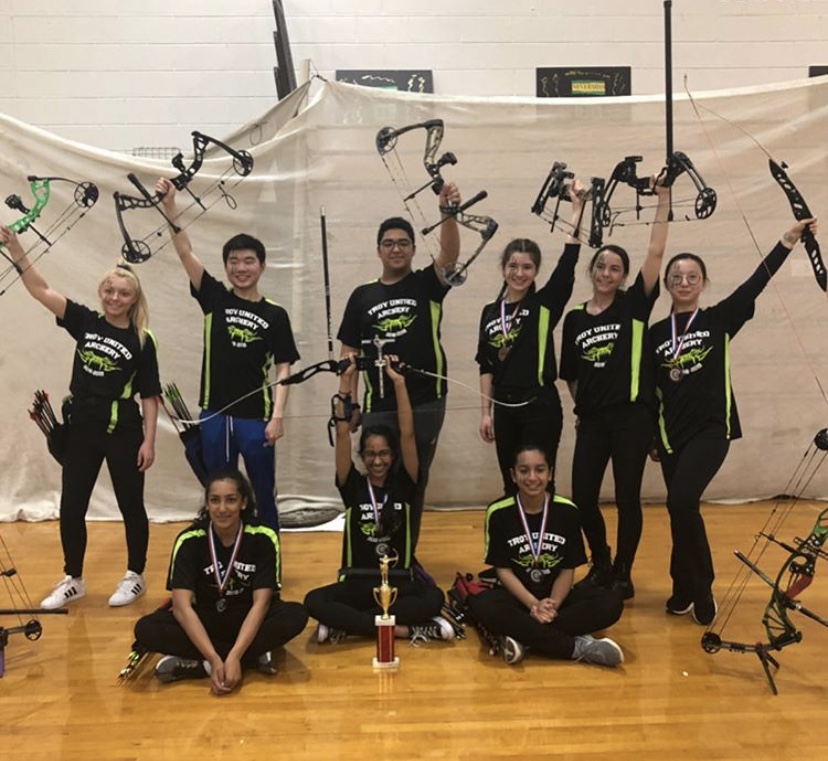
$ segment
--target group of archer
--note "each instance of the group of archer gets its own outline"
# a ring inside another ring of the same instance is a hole
[[[728,376],[730,340],[753,313],[755,299],[814,220],[799,221],[782,238],[749,279],[720,304],[702,310],[698,303],[708,279],[703,260],[694,254],[678,254],[667,265],[663,282],[672,299],[671,316],[649,327],[667,236],[667,189],[657,186],[658,204],[645,260],[628,290],[629,256],[620,246],[603,245],[588,264],[593,297],[571,309],[564,320],[560,372],[572,392],[578,423],[572,471],[573,502],[554,495],[553,476],[563,422],[553,333],[571,295],[580,248],[583,190],[574,180],[567,191],[573,207],[572,230],[549,281],[536,287],[542,252],[531,239],[514,239],[499,260],[504,282],[497,299],[482,310],[477,351],[482,399],[480,434],[495,445],[505,493],[487,508],[486,556],[500,584],[470,601],[474,617],[500,639],[505,660],[515,664],[528,647],[539,654],[618,666],[624,658],[612,639],[594,640],[589,633],[612,625],[634,593],[631,572],[642,529],[640,487],[646,457],[655,441],[667,489],[673,541],[670,571],[674,586],[666,610],[709,625],[715,616],[712,561],[700,509],[701,496],[726,456],[730,440],[742,434]],[[304,606],[280,601],[278,514],[275,501],[275,442],[282,436],[290,365],[299,358],[286,310],[258,293],[266,252],[261,242],[245,233],[229,239],[222,251],[229,288],[209,274],[195,255],[186,232],[171,225],[172,240],[205,318],[199,427],[208,479],[205,510],[176,543],[168,579],[174,606],[139,621],[138,634],[151,649],[172,655],[158,666],[167,679],[212,670],[214,690],[233,689],[243,660],[272,669],[271,651],[303,629],[309,612],[318,620],[317,639],[321,642],[373,631],[372,572],[382,555],[396,555],[398,637],[451,639],[454,628],[439,615],[443,595],[416,563],[415,552],[428,476],[446,411],[446,358],[440,339],[443,306],[459,254],[459,231],[450,210],[461,202],[456,185],[446,183],[440,192],[441,232],[439,255],[426,267],[414,271],[415,234],[408,220],[393,217],[381,223],[376,240],[382,275],[351,293],[338,334],[347,368],[341,375],[336,411],[336,480],[347,513],[340,577],[337,583],[309,593]],[[154,336],[149,332],[146,300],[134,271],[123,262],[105,273],[98,286],[102,312],[79,305],[52,289],[29,261],[11,229],[0,232],[30,294],[50,310],[77,343],[65,421],[70,422],[63,464],[60,523],[65,575],[41,606],[53,609],[84,596],[85,513],[101,464],[106,460],[126,529],[128,569],[108,603],[126,606],[144,593],[148,524],[143,499],[144,472],[153,464],[160,386]],[[612,461],[619,519],[616,554],[613,561],[597,499],[608,462]],[[365,387],[360,410],[355,357],[378,344],[386,361],[361,364]],[[164,178],[156,185],[169,219],[177,217],[174,185]],[[120,372],[103,373],[87,360],[102,347]],[[365,474],[351,464],[350,434],[362,423],[359,450]],[[581,529],[593,556],[586,578],[574,586],[574,569],[586,562]],[[251,484],[233,470],[241,453]],[[384,320],[394,315],[393,336],[380,334]]]

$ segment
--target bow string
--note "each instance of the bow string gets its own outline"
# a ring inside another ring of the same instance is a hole
[[[125,260],[134,264],[143,263],[169,245],[169,238],[153,249],[152,242],[156,239],[163,237],[167,224],[176,233],[190,226],[214,205],[222,200],[234,211],[238,204],[230,191],[252,172],[255,161],[249,152],[234,148],[221,141],[194,130],[192,134],[193,145],[191,162],[187,163],[181,151],[171,159],[171,165],[180,172],[170,180],[177,190],[187,192],[192,200],[174,219],[169,219],[161,207],[163,196],[157,192],[151,193],[132,172],[127,177],[139,192],[138,197],[115,191],[114,196],[116,216],[124,243],[121,252]],[[191,185],[203,166],[207,150],[212,145],[233,159],[230,166],[200,192],[196,194]],[[125,212],[154,209],[165,221],[142,238],[131,235],[125,220]],[[194,206],[201,210],[185,224],[178,225],[178,220]],[[227,184],[230,177],[235,177],[237,181],[228,188]]]
[[[378,131],[375,142],[378,153],[393,183],[400,193],[406,212],[420,224],[421,233],[431,249],[430,240],[427,236],[449,218],[454,218],[458,224],[480,235],[479,244],[467,260],[443,275],[451,286],[460,286],[466,281],[468,269],[498,230],[498,223],[490,216],[466,213],[468,209],[486,198],[489,194],[483,189],[466,202],[441,207],[441,212],[446,215],[436,222],[430,224],[419,203],[419,194],[429,188],[438,196],[446,183],[441,169],[457,164],[457,156],[451,152],[439,153],[445,130],[443,119],[432,119],[398,128],[387,126]],[[420,130],[425,131],[425,143],[422,162],[429,179],[412,190],[404,165],[396,149],[398,139],[405,134]],[[437,259],[431,250],[432,260]]]
[[[56,176],[42,177],[30,174],[27,178],[33,202],[24,202],[20,195],[12,194],[6,197],[5,204],[11,209],[19,212],[21,216],[9,223],[8,227],[15,233],[33,232],[37,239],[24,251],[27,257],[32,257],[28,266],[32,266],[77,224],[95,204],[99,195],[97,186],[89,181],[78,181]],[[74,186],[72,201],[42,230],[35,225],[41,218],[52,197],[52,183],[68,183]],[[7,254],[5,244],[0,243],[0,254],[10,264],[0,274],[0,284],[6,283],[0,292],[0,297],[26,272]]]
[[[795,495],[777,500],[762,530],[757,534],[751,551],[747,555],[737,550],[734,554],[744,564],[722,601],[722,606],[716,621],[702,636],[701,647],[710,655],[723,651],[755,654],[759,659],[772,693],[778,694],[774,674],[780,667],[773,653],[800,642],[803,636],[790,614],[796,612],[828,627],[828,620],[804,606],[798,598],[811,584],[816,574],[816,564],[819,559],[828,559],[828,555],[823,548],[828,536],[828,508],[820,512],[808,535],[788,542],[779,539],[778,534],[783,524],[795,511],[805,490],[828,456],[828,429],[822,429],[814,438],[788,482],[785,493]],[[762,623],[765,633],[765,641],[749,642],[723,639],[723,634],[750,579],[754,574],[772,589],[762,617]],[[767,548],[772,545],[782,548],[787,554],[776,576],[772,577],[762,571],[759,563]]]
[[[574,179],[574,173],[567,170],[567,163],[556,161],[547,176],[531,208],[531,212],[550,224],[550,230],[561,229],[572,235],[578,235],[586,208],[586,204],[582,209],[580,218],[574,226],[560,217],[561,202],[572,202],[569,195],[571,183]],[[591,205],[589,233],[587,239],[587,245],[593,248],[600,248],[603,241],[603,227],[600,217],[603,199],[606,189],[606,181],[600,177],[591,177],[590,187],[584,191],[582,197],[584,201]],[[552,199],[556,200],[554,206],[549,208]]]

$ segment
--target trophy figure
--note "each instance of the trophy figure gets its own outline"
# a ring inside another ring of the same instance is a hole
[[[389,567],[394,560],[383,554],[379,563],[381,579],[380,587],[373,587],[374,599],[382,610],[382,614],[375,617],[375,622],[377,629],[377,651],[373,660],[374,669],[395,670],[399,668],[400,659],[394,654],[394,642],[395,616],[389,614],[389,610],[396,600],[398,590],[389,584]]]

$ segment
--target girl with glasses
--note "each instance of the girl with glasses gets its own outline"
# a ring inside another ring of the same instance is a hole
[[[413,570],[415,504],[420,473],[411,403],[397,355],[386,355],[384,370],[395,389],[400,440],[387,425],[364,426],[358,444],[364,473],[357,469],[351,454],[351,420],[355,408],[350,392],[357,367],[355,354],[349,354],[349,367],[340,376],[339,391],[334,400],[336,481],[345,509],[345,529],[343,539],[341,567],[336,583],[309,591],[304,602],[309,614],[319,622],[315,638],[318,643],[340,643],[347,635],[375,636],[375,617],[383,612],[374,597],[373,589],[380,584],[380,562],[391,562],[390,584],[397,589],[397,596],[389,611],[396,617],[395,636],[417,641],[454,639],[455,631],[448,621],[439,615],[444,601],[443,592],[431,582],[415,577]]]
[[[670,565],[672,594],[665,604],[667,612],[674,615],[691,614],[696,623],[708,627],[715,619],[717,608],[712,589],[714,570],[700,505],[702,495],[725,460],[731,440],[742,437],[741,427],[730,379],[730,345],[733,338],[754,313],[756,299],[799,241],[806,228],[816,233],[816,219],[808,219],[797,223],[784,235],[751,276],[728,297],[711,307],[700,308],[699,300],[707,284],[706,265],[696,254],[682,253],[673,257],[667,265],[664,282],[673,302],[670,317],[651,326],[659,407],[659,434],[657,438],[657,452],[666,486],[673,544]]]

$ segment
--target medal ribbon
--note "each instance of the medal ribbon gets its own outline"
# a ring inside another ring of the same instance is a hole
[[[508,337],[511,325],[521,305],[521,301],[517,302],[511,314],[507,318],[506,309],[506,301],[505,298],[500,301],[501,332],[504,340],[504,347],[508,346]]]
[[[521,502],[519,494],[515,496],[519,514],[530,548],[533,558],[533,565],[537,566],[541,550],[542,542],[545,532],[547,524],[549,509],[549,496],[547,493],[544,497],[543,513],[537,546],[533,541],[525,510]]]
[[[381,520],[381,512],[387,502],[388,496],[388,491],[384,496],[380,505],[378,503],[370,481],[366,479],[370,499],[375,519],[375,524],[379,532],[381,525],[380,518]]]
[[[239,551],[244,531],[243,523],[240,523],[230,559],[223,574],[221,573],[216,552],[215,537],[214,529],[211,522],[208,534],[209,551],[220,598],[222,596],[229,581],[234,563]]]
[[[675,313],[671,314],[672,347],[673,355],[672,359],[675,360],[679,357],[682,347],[691,325],[699,312],[699,308],[697,307],[689,319],[679,340],[677,343],[677,336],[676,317]]]

